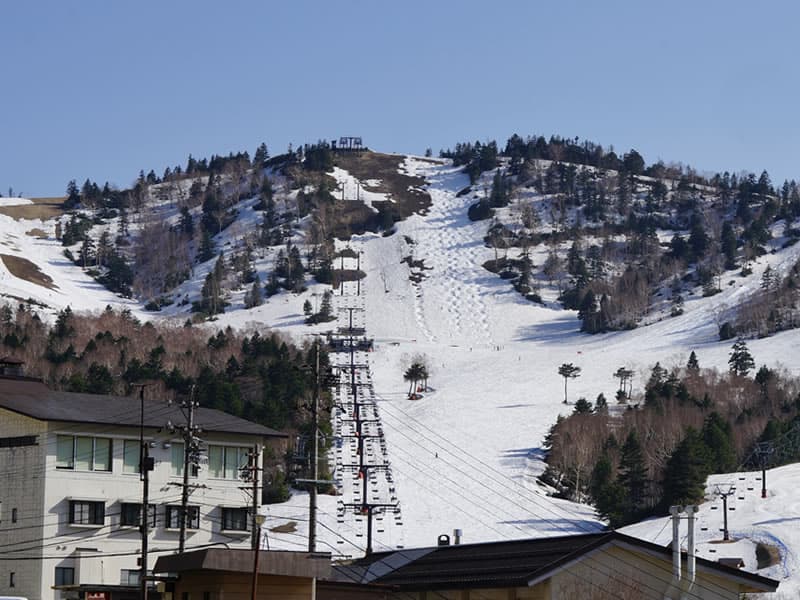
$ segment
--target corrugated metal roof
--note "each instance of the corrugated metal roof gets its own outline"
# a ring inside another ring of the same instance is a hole
[[[533,576],[558,560],[603,542],[609,537],[609,533],[594,534],[462,545],[437,546],[408,563],[374,579],[373,582],[388,585],[398,585],[406,589],[447,589],[467,587],[492,587],[525,586]],[[391,562],[391,557],[379,558],[378,564]],[[372,561],[368,573],[375,570],[376,562]]]
[[[139,427],[140,422],[140,401],[138,397],[126,397],[66,392],[51,390],[40,381],[26,378],[0,377],[0,407],[38,420],[93,424],[104,424]],[[195,423],[207,431],[268,437],[287,437],[287,434],[278,431],[217,410],[202,407],[195,410]],[[144,399],[144,427],[161,428],[170,420],[177,425],[184,424],[185,418],[177,404],[168,405],[164,400]]]
[[[527,586],[530,581],[552,574],[560,567],[606,545],[620,543],[663,555],[666,561],[671,560],[671,551],[658,545],[613,531],[599,533],[473,544],[430,547],[426,549],[404,550],[374,554],[343,568],[350,577],[361,575],[361,582],[393,586],[403,590],[436,590]],[[755,574],[735,569],[725,565],[698,558],[697,565],[722,576],[727,575],[747,584],[752,592],[774,590],[779,582]]]

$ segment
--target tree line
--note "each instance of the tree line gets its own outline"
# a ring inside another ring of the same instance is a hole
[[[636,327],[658,301],[656,294],[665,290],[673,317],[682,313],[686,296],[698,286],[706,297],[721,292],[724,272],[739,269],[741,277],[751,274],[754,260],[767,253],[775,224],[784,221],[785,247],[800,241],[800,230],[789,225],[800,216],[800,191],[795,181],[785,181],[781,187],[774,186],[767,172],[735,174],[725,172],[701,178],[693,168],[657,162],[648,166],[636,149],[620,155],[595,143],[574,139],[512,136],[485,169],[496,168],[500,158],[506,159],[505,166],[495,169],[490,188],[467,211],[472,220],[493,219],[484,242],[495,250],[495,259],[485,266],[511,282],[524,296],[539,302],[539,285],[544,281],[556,285],[563,307],[578,311],[581,329],[590,334]],[[737,327],[733,321],[727,337],[753,330],[759,317],[770,317],[770,331],[796,326],[794,277],[788,277],[786,286],[773,285],[769,292],[753,297]],[[462,144],[441,153],[459,164],[479,164],[480,151],[497,143]],[[530,249],[545,244],[548,258],[540,265],[534,265],[529,256]],[[658,231],[674,231],[668,244],[659,239]],[[498,221],[496,210],[508,207],[507,215]],[[517,256],[509,255],[512,248],[520,250]],[[537,196],[527,201],[531,191]]]
[[[642,393],[632,396],[628,386],[633,376],[631,369],[621,367],[612,376],[620,380],[616,406],[610,406],[601,393],[594,404],[581,397],[570,416],[559,418],[546,437],[547,467],[541,479],[564,497],[591,502],[612,527],[619,527],[655,513],[663,513],[670,505],[702,502],[708,474],[732,472],[750,455],[755,444],[776,438],[800,421],[800,380],[784,372],[764,366],[757,369],[745,342],[739,339],[730,351],[728,373],[701,368],[696,354],[692,352],[686,366],[668,370],[657,363],[650,371]],[[566,382],[580,374],[580,368],[566,363],[557,370]]]

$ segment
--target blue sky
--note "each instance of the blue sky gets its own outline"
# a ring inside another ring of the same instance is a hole
[[[33,196],[62,194],[69,179],[107,181],[125,188],[140,171],[184,164],[189,152],[196,157],[253,149],[264,140],[274,154],[293,144],[346,135],[361,135],[371,148],[384,151],[418,153],[476,139],[505,141],[512,133],[578,136],[624,151],[636,147],[649,162],[659,159],[688,163],[701,170],[768,170],[775,182],[800,177],[797,60],[800,55],[800,37],[796,34],[800,5],[789,2],[551,2],[337,1],[243,2],[231,1],[43,2],[34,0],[2,4],[3,56],[0,60],[0,190]]]

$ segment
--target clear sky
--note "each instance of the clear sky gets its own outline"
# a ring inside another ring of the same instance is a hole
[[[166,166],[184,165],[189,152],[196,157],[248,150],[265,141],[274,155],[295,144],[344,135],[361,135],[371,148],[383,151],[418,153],[454,145],[457,141],[497,139],[501,145],[512,133],[577,136],[625,151],[635,147],[648,160],[682,161],[703,171],[767,169],[775,182],[800,177],[798,160],[799,116],[800,5],[796,2],[706,1],[701,2],[527,1],[303,1],[71,1],[4,0],[0,6],[2,53],[0,72],[0,190],[34,196],[62,194],[70,178],[129,186],[141,169],[162,173]]]

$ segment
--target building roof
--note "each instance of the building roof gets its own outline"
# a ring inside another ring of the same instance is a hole
[[[428,590],[511,587],[525,587],[550,576],[569,563],[580,560],[591,552],[610,545],[627,547],[633,550],[659,555],[666,561],[671,561],[671,551],[655,544],[616,532],[611,532],[474,544],[455,545],[377,553],[340,568],[342,579],[358,579],[363,582],[395,586],[403,590]],[[733,578],[748,591],[774,591],[778,585],[777,581],[711,561],[697,558],[697,569],[730,579]]]
[[[29,378],[2,376],[0,380],[0,407],[38,420],[92,424],[104,424],[140,427],[140,398],[65,392],[52,390],[39,380]],[[195,423],[206,431],[267,437],[287,437],[287,434],[272,429],[220,411],[202,407],[195,410]],[[179,407],[162,400],[144,399],[144,427],[162,428],[170,421],[177,425],[184,422],[185,418]]]
[[[254,564],[254,555],[252,550],[244,550],[212,548],[177,554],[160,556],[155,563],[154,573],[178,573],[188,571],[207,570],[243,573],[252,573]],[[264,574],[325,579],[329,577],[331,569],[331,553],[282,551],[261,551],[259,558],[259,573]]]

